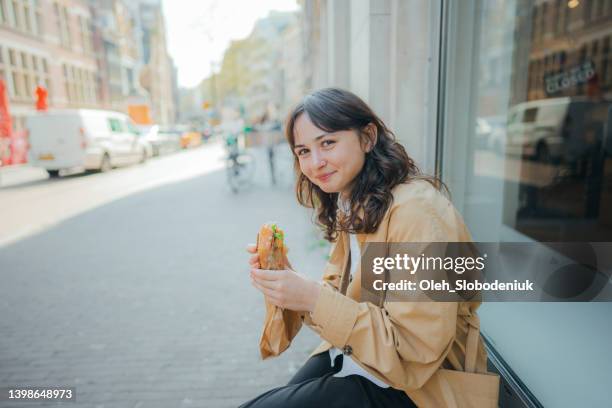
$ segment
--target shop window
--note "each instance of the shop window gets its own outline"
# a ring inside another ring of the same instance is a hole
[[[442,69],[446,76],[442,105],[444,121],[439,134],[441,150],[439,166],[475,241],[532,242],[612,242],[612,86],[611,39],[612,15],[606,2],[541,0],[536,2],[509,1],[489,2],[487,7],[478,7],[479,2],[448,2],[447,33],[451,33]],[[483,332],[521,381],[543,406],[608,406],[607,384],[612,383],[612,371],[599,361],[612,361],[612,353],[601,339],[612,338],[609,304],[501,304],[483,304],[480,310]],[[499,81],[484,81],[494,59]]]

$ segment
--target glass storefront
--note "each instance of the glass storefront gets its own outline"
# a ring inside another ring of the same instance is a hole
[[[505,0],[483,1],[446,2],[443,21],[444,43],[442,69],[446,72],[441,92],[440,169],[453,194],[453,200],[464,216],[476,241],[540,242],[579,242],[612,241],[612,0]],[[484,335],[515,374],[544,406],[602,406],[608,404],[608,387],[612,382],[610,339],[612,335],[612,305],[581,303],[506,303],[482,305],[481,316]]]

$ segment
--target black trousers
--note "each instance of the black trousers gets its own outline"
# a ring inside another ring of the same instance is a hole
[[[381,388],[365,378],[357,375],[350,375],[346,377],[333,377],[333,375],[341,369],[343,355],[338,355],[332,368],[328,351],[310,358],[298,371],[286,386],[278,387],[264,393],[252,400],[243,404],[238,408],[361,408],[380,408],[385,407],[411,408],[416,406],[403,391],[392,388]]]

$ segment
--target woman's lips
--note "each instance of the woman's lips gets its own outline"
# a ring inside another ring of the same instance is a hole
[[[328,181],[331,176],[337,172],[335,171],[331,172],[330,172],[316,178],[320,181],[323,182],[324,182]]]

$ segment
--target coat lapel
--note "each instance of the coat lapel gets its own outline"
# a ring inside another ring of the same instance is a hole
[[[341,242],[343,250],[343,262],[341,279],[340,284],[340,293],[346,294],[349,283],[350,271],[350,265],[351,261],[350,256],[350,244],[348,235],[346,232],[342,231],[339,238],[343,241]]]

